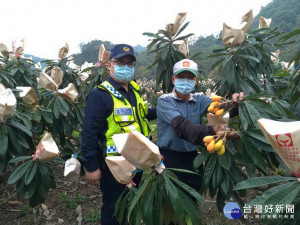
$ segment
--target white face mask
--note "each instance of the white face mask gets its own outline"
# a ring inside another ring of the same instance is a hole
[[[195,84],[195,80],[191,80],[186,78],[178,78],[174,80],[176,81],[175,82],[174,86],[175,90],[176,90],[180,93],[186,95],[184,94],[188,94],[191,93],[194,89]]]
[[[134,67],[129,67],[128,65],[122,66],[114,65],[114,71],[115,71],[113,76],[117,79],[123,82],[127,82],[131,80],[133,78],[134,74]]]

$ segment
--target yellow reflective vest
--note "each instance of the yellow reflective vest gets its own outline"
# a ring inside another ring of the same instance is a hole
[[[99,85],[98,84],[98,88],[108,91],[111,95],[113,100],[113,110],[111,114],[107,117],[108,129],[105,134],[106,140],[107,156],[119,155],[113,140],[112,137],[114,134],[125,133],[136,130],[148,137],[150,133],[150,127],[146,116],[148,113],[148,109],[139,92],[140,89],[138,85],[133,81],[130,82],[133,87],[133,91],[135,95],[137,103],[137,107],[131,106],[129,102],[107,81],[106,81]]]

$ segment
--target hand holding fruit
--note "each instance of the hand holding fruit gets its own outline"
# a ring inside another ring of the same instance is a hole
[[[234,93],[232,96],[232,100],[227,100],[224,98],[220,96],[215,96],[211,97],[212,101],[207,110],[211,113],[216,115],[218,117],[224,114],[225,110],[229,108],[228,106],[233,106],[238,103],[236,102],[239,100],[243,100],[244,96],[244,93],[242,92],[238,93]]]

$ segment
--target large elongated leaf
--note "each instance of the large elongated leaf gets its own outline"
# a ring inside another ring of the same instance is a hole
[[[206,151],[202,151],[201,154],[197,155],[198,156],[194,159],[193,164],[194,170],[197,170],[202,163],[203,165],[203,163],[207,158],[209,155],[210,154]]]
[[[246,102],[245,101],[245,105],[248,112],[249,117],[250,117],[253,124],[256,128],[260,128],[259,127],[257,123],[257,122],[261,117],[261,116],[257,109],[254,108],[250,103]]]
[[[8,144],[8,134],[7,127],[5,125],[1,125],[0,130],[0,158],[4,158],[7,152]]]
[[[225,154],[221,155],[218,156],[218,158],[220,165],[221,166],[227,170],[229,170],[231,165],[231,158],[230,153],[226,151]]]
[[[294,181],[298,179],[294,177],[280,177],[270,176],[266,176],[264,177],[259,177],[251,178],[241,182],[234,186],[233,190],[249,189],[250,188],[257,187],[265,185],[272,184],[285,181]]]
[[[28,161],[23,164],[16,169],[10,176],[7,182],[9,184],[13,184],[19,180],[25,173],[28,169],[32,163],[31,159],[30,161]]]
[[[59,101],[58,98],[56,98],[53,106],[53,113],[56,119],[58,119],[61,112],[60,113],[61,109],[61,106]]]
[[[187,214],[189,217],[193,225],[194,224],[201,225],[202,223],[201,217],[197,206],[193,200],[194,199],[189,198],[187,194],[179,189],[178,191],[182,201],[181,201]]]
[[[31,182],[34,177],[35,175],[36,177],[36,173],[38,166],[38,162],[34,161],[36,162],[33,162],[31,166],[26,173],[25,178],[25,185],[28,185],[30,182],[31,184]]]
[[[32,156],[18,156],[20,157],[16,157],[10,160],[8,163],[14,163],[24,161],[28,159],[32,159]]]
[[[207,185],[208,185],[210,180],[212,176],[212,174],[214,171],[217,159],[217,154],[212,154],[214,155],[211,155],[204,170],[204,184]]]
[[[205,206],[205,203],[203,199],[199,193],[195,190],[186,184],[177,179],[170,176],[169,177],[170,179],[180,187],[184,190],[191,195],[204,206]]]
[[[264,204],[267,205],[271,204],[276,205],[280,205],[291,204],[298,194],[300,190],[300,184],[295,183],[295,184],[291,186],[284,189],[281,189],[275,193],[269,198],[265,200]]]
[[[140,199],[142,195],[148,187],[148,186],[152,184],[153,180],[151,179],[146,179],[144,183],[143,183],[141,187],[139,187],[137,192],[135,196],[132,200],[129,206],[127,218],[128,222],[130,220],[130,216],[133,210]]]
[[[174,184],[170,181],[169,176],[168,176],[164,173],[162,173],[166,187],[166,188],[168,191],[168,195],[174,211],[174,213],[180,222],[184,222],[184,210],[183,206],[179,197],[178,190]]]
[[[23,125],[18,122],[11,120],[9,124],[24,132],[31,137],[32,137],[32,133],[27,127]]]

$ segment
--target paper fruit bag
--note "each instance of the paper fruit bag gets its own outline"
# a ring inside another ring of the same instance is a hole
[[[135,175],[136,174],[131,172],[137,169],[136,168],[136,167],[130,163],[122,156],[107,156],[105,159],[106,163],[108,166],[111,172],[115,178],[119,183],[125,184],[129,184]]]
[[[119,153],[127,160],[136,167],[143,170],[147,170],[151,168],[155,168],[159,173],[162,172],[165,167],[161,162],[163,158],[159,151],[158,147],[143,135],[137,131],[130,131],[132,132],[121,134],[116,134],[112,136],[113,139]]]
[[[218,117],[211,113],[207,113],[208,124],[212,126],[221,125],[228,125],[229,121],[229,113],[227,113],[222,117]]]
[[[266,119],[258,119],[258,123],[262,131],[266,138],[280,157],[291,171],[293,175],[300,177],[300,121],[292,122],[282,122]]]
[[[77,159],[73,156],[65,162],[64,175],[68,180],[78,182],[80,174],[80,171],[81,165],[78,159]]]
[[[42,139],[40,141],[36,149],[36,151],[33,157],[33,160],[45,161],[48,160],[55,158],[59,156],[59,151],[57,146],[50,133],[46,132]]]

